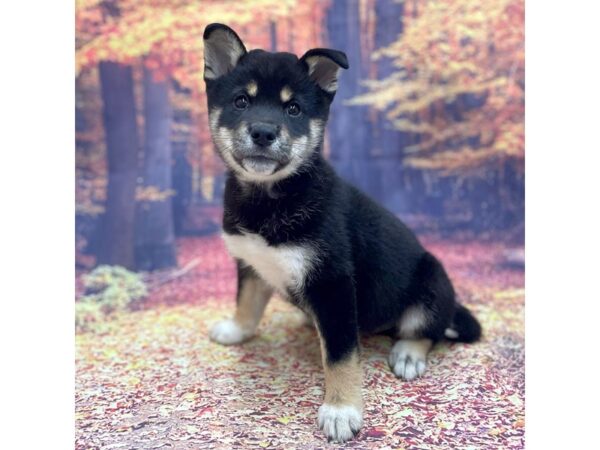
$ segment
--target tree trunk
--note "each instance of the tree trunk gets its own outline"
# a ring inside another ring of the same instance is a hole
[[[377,193],[384,205],[394,212],[406,212],[410,206],[410,195],[406,191],[403,181],[405,169],[403,165],[403,148],[409,144],[407,134],[394,128],[393,124],[385,117],[385,112],[378,112],[374,114],[373,133],[373,146],[378,156],[378,168],[380,172],[377,178],[379,184]],[[404,4],[393,0],[376,0],[375,6],[376,22],[374,44],[376,50],[386,47],[397,40],[403,31],[403,18]],[[381,80],[390,76],[396,69],[391,58],[381,58],[376,62],[377,79]]]
[[[134,239],[135,193],[136,188],[138,140],[133,85],[132,68],[128,66],[112,62],[100,62],[99,67],[107,157],[108,180],[106,204],[100,232],[97,260],[99,264],[119,265],[132,269],[134,265]]]
[[[172,200],[169,192],[172,188],[171,170],[171,144],[170,140],[171,114],[169,103],[169,81],[156,81],[151,70],[144,68],[143,90],[144,94],[144,114],[145,124],[144,131],[145,141],[144,148],[143,183],[145,189],[150,188],[159,194],[162,198],[146,199],[140,201],[137,208],[135,249],[136,267],[141,270],[155,270],[170,267],[177,265],[175,247]]]
[[[172,150],[174,163],[172,173],[173,187],[175,194],[172,199],[174,227],[175,235],[180,236],[185,235],[186,214],[193,197],[192,182],[192,169],[187,158],[187,143],[176,143],[172,142]]]
[[[371,163],[369,159],[371,142],[371,130],[367,106],[347,106],[344,102],[365,91],[359,82],[368,78],[368,68],[364,65],[360,40],[360,29],[359,0],[333,0],[332,5],[327,14],[327,21],[328,45],[332,48],[344,51],[348,57],[350,68],[341,72],[338,91],[331,108],[331,117],[328,129],[328,135],[330,146],[330,159],[340,175],[368,192],[371,175]]]
[[[271,21],[269,25],[270,43],[270,51],[273,52],[277,52],[278,45],[277,40],[277,26],[275,22]]]

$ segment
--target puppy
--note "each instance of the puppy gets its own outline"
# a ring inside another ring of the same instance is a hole
[[[223,24],[210,24],[204,32],[205,79],[211,133],[217,150],[228,170],[224,200],[223,236],[228,250],[237,262],[238,283],[237,308],[233,318],[216,324],[210,332],[211,339],[225,345],[241,343],[253,336],[270,297],[275,290],[311,318],[319,335],[325,376],[325,399],[318,412],[318,424],[330,441],[344,442],[353,438],[363,425],[359,352],[359,333],[391,332],[396,340],[389,357],[389,365],[396,376],[409,381],[424,374],[428,353],[435,342],[444,339],[466,342],[476,341],[481,335],[480,325],[467,309],[457,303],[452,285],[441,263],[423,248],[413,233],[395,216],[337,176],[322,154],[324,128],[337,87],[340,70],[349,68],[346,55],[340,51],[319,48],[310,50],[300,58],[292,54],[253,50],[249,52],[233,30]]]

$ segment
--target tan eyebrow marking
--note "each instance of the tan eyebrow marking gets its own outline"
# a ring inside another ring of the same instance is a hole
[[[285,103],[289,101],[292,98],[293,94],[292,90],[288,87],[290,86],[284,86],[280,93],[280,97],[282,102]]]
[[[258,87],[256,82],[255,81],[252,81],[246,85],[246,90],[249,96],[255,97],[257,94]]]

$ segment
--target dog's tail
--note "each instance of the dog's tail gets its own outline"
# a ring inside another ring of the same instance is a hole
[[[451,341],[469,343],[475,342],[481,338],[482,331],[480,323],[478,321],[467,308],[457,302],[456,306],[454,318],[450,327],[445,330],[445,337]]]

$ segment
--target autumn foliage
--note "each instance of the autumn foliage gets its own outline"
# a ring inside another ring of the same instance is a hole
[[[407,163],[417,168],[434,169],[453,174],[480,171],[492,165],[500,168],[502,161],[513,160],[521,169],[524,156],[524,5],[522,0],[492,0],[481,2],[469,0],[418,0],[405,3],[404,31],[394,43],[376,52],[374,58],[392,58],[396,69],[392,75],[383,79],[367,81],[370,92],[353,100],[352,104],[367,104],[383,111],[396,128],[420,135],[417,143],[405,149]]]
[[[226,23],[239,31],[249,49],[258,48],[283,51],[303,51],[321,44],[321,26],[328,1],[266,0],[237,1],[233,0],[122,0],[118,1],[78,0],[76,6],[76,71],[81,84],[92,85],[96,66],[101,61],[114,61],[138,67],[142,64],[152,70],[157,78],[171,78],[178,87],[171,95],[174,109],[184,111],[192,117],[188,124],[173,123],[173,135],[181,135],[198,150],[188,154],[189,161],[203,179],[200,187],[206,195],[212,196],[214,175],[223,170],[214,152],[208,131],[204,92],[202,32],[207,24],[214,22]],[[96,126],[93,138],[96,143],[101,137]],[[92,191],[88,185],[84,197],[88,200]],[[77,135],[83,139],[93,137],[84,133]]]
[[[301,54],[313,47],[338,47],[350,56],[350,69],[342,74],[323,149],[340,175],[348,179],[396,213],[413,215],[413,223],[436,223],[421,217],[434,215],[460,229],[478,226],[477,230],[521,226],[523,213],[524,145],[524,6],[522,0],[438,0],[76,0],[76,92],[77,100],[76,205],[78,217],[78,251],[94,254],[94,245],[103,246],[102,237],[94,244],[107,208],[111,173],[108,169],[106,125],[103,121],[104,100],[99,75],[99,66],[110,61],[132,68],[137,134],[140,149],[134,149],[142,169],[145,156],[144,74],[150,72],[157,82],[167,81],[170,116],[170,149],[172,186],[154,185],[136,174],[135,207],[163,202],[173,203],[176,234],[214,232],[220,219],[220,200],[224,183],[224,167],[215,152],[209,133],[203,78],[202,31],[209,22],[227,23],[240,34],[249,50],[257,48]]]
[[[115,2],[92,0],[77,1],[77,27],[82,31],[78,37],[77,71],[103,60],[133,63],[141,56],[145,56],[145,64],[162,74],[171,76],[183,86],[203,90],[201,63],[203,57],[202,40],[202,30],[211,22],[221,22],[240,27],[251,22],[273,20],[286,16],[295,5],[295,0],[208,1],[180,0],[126,0]],[[258,44],[257,40],[250,39],[250,43]]]

